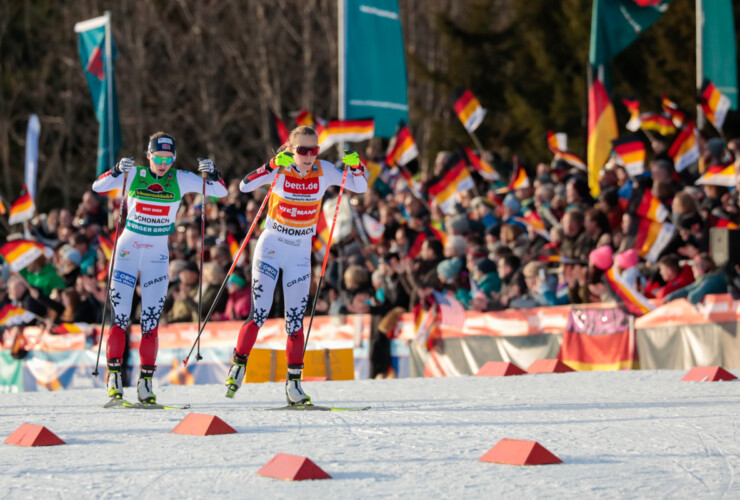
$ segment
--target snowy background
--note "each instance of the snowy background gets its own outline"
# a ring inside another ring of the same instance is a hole
[[[0,498],[112,498],[116,497],[171,498],[357,498],[380,497],[413,498],[490,498],[494,497],[587,498],[740,498],[740,443],[737,432],[740,409],[740,382],[696,383],[680,382],[684,371],[629,371],[621,372],[588,372],[496,378],[465,377],[304,383],[315,403],[349,407],[373,406],[365,412],[259,412],[252,409],[285,405],[282,383],[245,384],[234,400],[225,399],[223,386],[166,386],[155,390],[161,403],[192,403],[190,411],[106,410],[99,407],[107,400],[102,389],[10,394],[0,394],[0,434],[3,440],[23,422],[45,425],[68,443],[64,446],[29,448],[0,444]],[[536,440],[563,460],[564,464],[524,467],[478,462],[479,458],[502,438]],[[286,482],[262,477],[255,473],[278,452],[307,456],[334,478],[321,481]],[[217,415],[237,430],[239,434],[199,437],[169,433],[189,411]],[[134,389],[128,389],[127,397],[134,399]]]

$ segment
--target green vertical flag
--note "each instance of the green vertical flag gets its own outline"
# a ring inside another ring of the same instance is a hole
[[[121,143],[118,108],[115,83],[113,72],[113,61],[116,57],[116,48],[111,34],[109,43],[106,43],[106,35],[111,33],[110,22],[110,15],[102,16],[75,24],[75,31],[78,35],[78,45],[80,57],[92,98],[97,120],[100,125],[97,158],[97,175],[101,174],[115,165],[117,156]],[[110,55],[106,52],[110,47]]]
[[[23,373],[21,361],[14,359],[9,350],[0,351],[0,394],[5,393],[15,393],[23,391]]]
[[[375,136],[389,138],[394,135],[397,124],[401,121],[408,122],[407,78],[405,56],[398,0],[338,0],[344,3],[344,32],[339,34],[345,42],[344,60],[339,62],[344,66],[344,94],[343,101],[346,119],[365,118],[375,118]]]
[[[738,94],[736,44],[732,0],[704,0],[702,4],[704,20],[702,34],[702,54],[703,78],[711,81],[723,95],[727,96],[731,102],[731,109],[738,110]]]
[[[627,47],[638,38],[641,33],[651,25],[667,10],[670,0],[594,0],[593,4],[589,60],[592,66],[604,65]]]

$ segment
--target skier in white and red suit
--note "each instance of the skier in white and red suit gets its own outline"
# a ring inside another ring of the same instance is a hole
[[[175,140],[163,132],[158,132],[150,137],[147,154],[148,166],[136,166],[133,158],[122,158],[113,169],[98,178],[93,185],[93,191],[104,192],[123,188],[123,179],[127,178],[125,195],[128,211],[125,227],[117,241],[115,264],[111,272],[110,298],[112,309],[112,324],[107,342],[108,396],[120,400],[123,396],[121,375],[126,328],[131,310],[131,304],[137,280],[140,274],[142,301],[141,323],[142,337],[140,347],[141,371],[137,386],[138,400],[143,403],[156,404],[156,397],[152,391],[152,377],[155,370],[158,347],[158,324],[164,303],[169,281],[169,262],[168,235],[174,232],[176,215],[183,195],[191,192],[202,193],[204,179],[197,174],[172,167],[176,157]],[[199,173],[206,176],[206,195],[220,197],[227,195],[227,188],[210,159],[202,159],[198,166]]]
[[[321,209],[322,196],[330,185],[341,185],[345,168],[349,168],[345,187],[352,192],[362,193],[368,189],[365,171],[356,152],[346,151],[339,166],[316,158],[319,152],[318,136],[315,130],[302,125],[290,133],[289,140],[269,162],[244,178],[240,186],[242,192],[250,192],[264,185],[269,185],[279,176],[271,194],[265,228],[256,245],[252,263],[252,302],[250,315],[240,330],[231,368],[226,381],[228,397],[232,397],[242,384],[246,371],[247,359],[272,306],[274,290],[281,268],[285,307],[285,319],[287,338],[286,350],[287,358],[286,397],[289,405],[307,404],[310,400],[301,387],[304,341],[303,320],[308,298],[311,279],[311,256],[312,238]]]

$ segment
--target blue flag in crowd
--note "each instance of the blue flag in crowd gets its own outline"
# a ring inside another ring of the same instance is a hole
[[[110,16],[106,15],[75,24],[75,31],[78,35],[78,46],[82,64],[91,94],[97,120],[100,125],[97,158],[97,176],[115,165],[118,152],[121,143],[118,108],[112,62],[117,57],[115,45],[111,34],[111,39],[108,45],[111,49],[111,58],[106,50],[106,33],[110,33]]]

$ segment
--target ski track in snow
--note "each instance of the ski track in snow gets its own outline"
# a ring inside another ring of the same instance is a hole
[[[167,404],[192,403],[190,410],[172,411],[102,409],[107,399],[102,389],[0,394],[0,434],[3,440],[23,422],[45,425],[68,443],[64,446],[29,448],[0,444],[0,498],[247,498],[426,498],[482,498],[518,496],[524,498],[739,498],[740,444],[737,439],[737,420],[740,409],[740,382],[680,383],[683,371],[628,371],[620,372],[594,372],[490,378],[467,377],[339,382],[308,382],[303,385],[315,403],[341,407],[373,406],[364,412],[268,412],[252,410],[285,405],[282,383],[244,384],[234,400],[225,399],[223,385],[155,387],[159,400]],[[563,460],[564,464],[523,467],[478,462],[479,458],[502,438],[535,440]],[[332,480],[289,482],[265,478],[255,473],[278,452],[307,456],[332,476]],[[236,429],[239,434],[199,437],[169,433],[190,411],[216,415]],[[135,389],[127,387],[125,396],[134,397]]]

